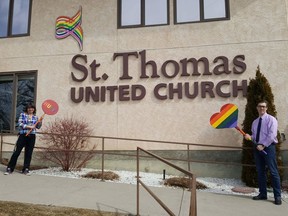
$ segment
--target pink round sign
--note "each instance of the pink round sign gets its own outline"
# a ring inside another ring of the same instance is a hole
[[[55,101],[48,99],[49,100],[45,100],[42,104],[42,109],[45,114],[49,115],[53,115],[57,113],[59,108],[57,103]]]

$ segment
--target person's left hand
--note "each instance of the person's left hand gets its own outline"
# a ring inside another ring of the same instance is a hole
[[[31,129],[35,129],[35,125],[29,125],[31,126],[26,126],[26,128]]]
[[[259,145],[258,143],[257,148],[259,151],[263,151],[265,147],[264,145],[260,144]]]

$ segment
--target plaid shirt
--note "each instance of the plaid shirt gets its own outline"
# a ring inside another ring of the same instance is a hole
[[[19,119],[18,118],[19,133],[21,134],[25,134],[29,132],[31,130],[28,128],[26,128],[26,126],[30,126],[34,125],[38,121],[38,117],[35,115],[32,116],[32,118],[29,118],[29,115],[25,113],[21,113]],[[39,122],[36,127],[38,129],[43,125],[41,124],[43,123]],[[30,134],[36,134],[36,129],[33,129]]]

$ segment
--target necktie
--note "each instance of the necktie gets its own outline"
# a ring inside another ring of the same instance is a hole
[[[258,126],[257,127],[256,140],[255,140],[257,144],[259,141],[260,133],[262,121],[262,118],[259,118]]]

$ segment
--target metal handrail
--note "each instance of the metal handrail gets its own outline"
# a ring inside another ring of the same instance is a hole
[[[196,194],[196,175],[195,175],[189,171],[185,170],[178,166],[161,157],[157,156],[157,155],[143,149],[139,147],[137,147],[137,216],[141,215],[140,214],[140,183],[147,191],[163,208],[168,214],[174,216],[175,214],[160,200],[161,199],[154,194],[147,186],[144,182],[140,180],[139,172],[140,166],[139,157],[140,159],[139,151],[142,151],[151,156],[168,165],[174,168],[188,176],[189,176],[189,187],[191,192],[190,203],[189,216],[197,216]]]
[[[187,147],[187,157],[186,159],[164,158],[166,159],[178,161],[183,161],[187,162],[188,166],[188,170],[190,170],[190,162],[205,163],[222,164],[229,165],[244,166],[248,166],[252,167],[256,165],[252,164],[247,164],[227,162],[216,161],[200,160],[194,160],[190,159],[190,146],[196,146],[217,148],[234,149],[242,150],[247,149],[253,149],[250,147],[237,147],[233,146],[213,145],[200,144],[181,142],[164,141],[148,140],[143,139],[121,138],[113,137],[95,136],[85,136],[85,137],[101,139],[101,143],[102,167],[102,179],[103,181],[104,165],[104,157],[109,154],[114,155],[132,156],[136,157],[138,155],[128,155],[117,153],[109,153],[105,152],[105,139],[112,140],[124,140],[129,141],[146,142],[161,143],[179,145],[186,145]],[[2,156],[3,144],[15,145],[16,144],[7,143],[3,142],[3,136],[8,135],[14,135],[18,134],[14,131],[5,130],[1,130],[1,135],[0,156],[0,161],[2,161]],[[77,135],[69,134],[64,134],[50,133],[48,134],[63,136],[75,136]],[[279,168],[286,169],[288,168],[288,166],[279,166]],[[39,147],[35,146],[36,149],[45,149],[45,147]],[[47,134],[49,133],[38,132],[38,134]],[[56,152],[56,150],[63,151],[63,149],[55,149]],[[282,152],[287,150],[283,149]],[[95,151],[95,153],[99,152],[100,151]],[[5,132],[7,133],[2,133]]]

